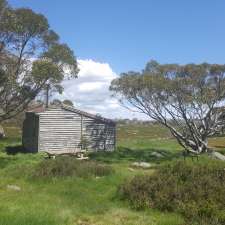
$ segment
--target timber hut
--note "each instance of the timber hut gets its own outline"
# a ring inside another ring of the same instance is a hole
[[[114,150],[116,142],[116,125],[114,121],[76,109],[70,106],[60,105],[61,106],[45,108],[40,107],[30,111],[26,112],[26,116],[23,125],[23,131],[22,140],[24,148],[29,152],[74,152],[78,152],[83,149],[87,150],[104,151],[110,151]]]

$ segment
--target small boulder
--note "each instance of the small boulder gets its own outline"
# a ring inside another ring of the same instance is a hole
[[[3,127],[0,125],[0,139],[5,137],[5,135]]]
[[[17,191],[21,191],[21,188],[19,186],[15,185],[7,185],[7,189]]]
[[[157,158],[161,158],[164,157],[163,154],[162,154],[158,152],[155,151],[150,154],[150,155]]]
[[[145,162],[135,162],[131,164],[133,165],[131,166],[145,169],[151,168],[149,167],[153,166],[149,163]]]
[[[221,154],[221,153],[213,151],[211,154],[212,157],[220,160],[225,161],[225,155]]]

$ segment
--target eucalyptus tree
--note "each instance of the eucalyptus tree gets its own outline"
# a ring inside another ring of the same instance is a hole
[[[74,105],[72,101],[68,99],[65,99],[62,103],[65,105],[73,107]]]
[[[225,92],[225,65],[211,64],[204,63],[199,65],[193,64],[182,65],[172,64],[161,65],[155,61],[150,61],[141,73],[133,72],[123,73],[120,77],[112,81],[110,89],[125,107],[141,112],[169,129],[171,133],[182,147],[188,151],[198,153],[207,152],[209,149],[208,142],[208,138],[214,135],[224,127],[225,120],[224,116]]]
[[[37,14],[30,9],[22,8],[15,9],[10,7],[5,0],[0,0],[0,122],[13,117],[25,109],[30,102],[42,91],[47,88],[54,89],[62,93],[61,81],[66,77],[77,77],[78,69],[76,58],[72,50],[65,44],[60,43],[59,37],[50,27],[46,18],[41,14]]]
[[[61,105],[65,105],[73,107],[74,105],[72,101],[68,99],[66,99],[62,101],[58,99],[54,99],[51,101],[51,105],[60,106]]]

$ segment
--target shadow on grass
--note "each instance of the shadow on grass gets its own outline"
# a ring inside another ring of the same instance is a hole
[[[122,147],[118,147],[114,152],[101,152],[91,153],[89,158],[93,159],[107,163],[112,163],[122,161],[139,161],[152,162],[159,163],[163,161],[166,161],[182,157],[182,153],[180,152],[170,152],[166,150],[152,149],[146,149],[142,150],[126,148]]]
[[[12,155],[14,155],[18,153],[27,153],[22,145],[17,145],[15,146],[6,146],[5,150],[7,154]]]

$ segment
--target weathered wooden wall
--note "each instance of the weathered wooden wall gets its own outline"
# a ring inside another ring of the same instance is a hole
[[[107,123],[103,123],[103,122],[99,120],[86,117],[83,117],[83,136],[89,143],[89,148],[96,150],[114,150],[115,144],[115,127],[113,124]]]
[[[49,109],[42,113],[39,113],[39,151],[68,151],[77,149],[80,147],[81,135],[81,116],[72,112],[58,108],[54,109]]]
[[[26,113],[26,117],[23,123],[23,128],[22,141],[23,145],[27,151],[32,152],[37,152],[38,150],[38,139],[39,121],[39,117],[33,113]]]
[[[92,118],[75,111],[63,109],[64,108],[49,108],[43,112],[37,113],[27,113],[27,115],[24,123],[23,134],[23,142],[25,147],[31,151],[70,151],[79,150],[83,147],[82,143],[85,139],[88,149],[99,150],[114,150],[115,144],[115,123],[105,122],[104,120],[98,119],[93,116]]]

